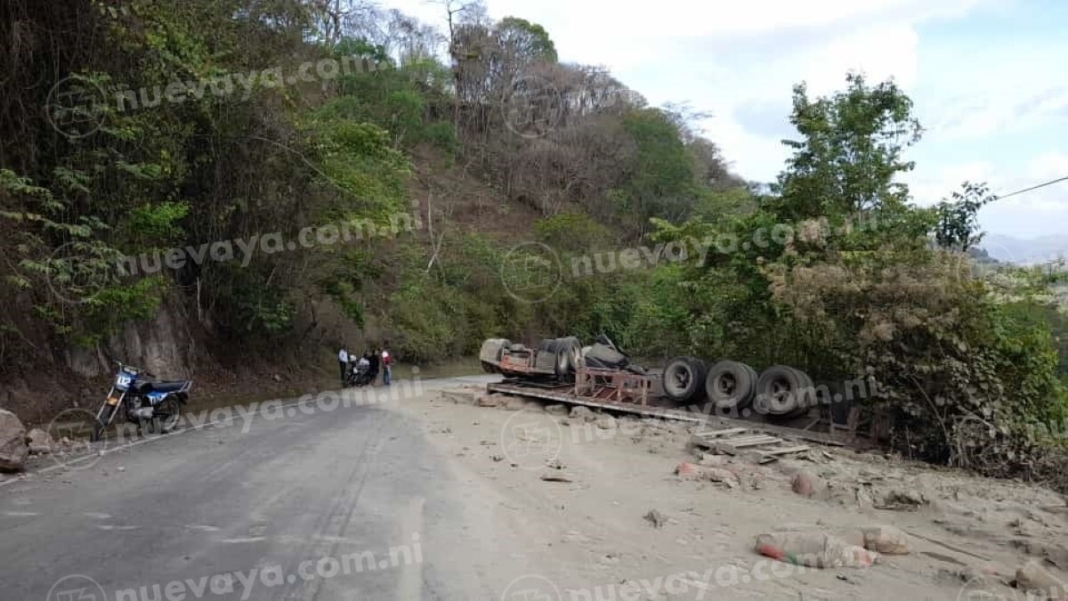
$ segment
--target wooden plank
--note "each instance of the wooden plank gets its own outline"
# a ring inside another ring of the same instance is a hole
[[[766,456],[775,456],[806,451],[812,448],[806,445],[798,446],[775,448],[766,451],[762,451],[762,454]]]
[[[695,436],[706,438],[713,438],[729,436],[733,436],[738,434],[750,432],[752,430],[748,428],[727,428],[729,429],[717,430],[712,430],[696,433]]]
[[[758,437],[749,437],[733,439],[723,439],[724,442],[730,443],[736,446],[750,446],[751,443],[764,444],[778,443],[783,442],[782,439],[776,439],[775,437],[763,436]]]
[[[944,542],[937,539],[921,535],[911,530],[905,530],[908,534],[935,544],[947,549],[985,561],[991,561],[989,558],[982,555],[976,554],[964,549]]]
[[[742,448],[780,443],[782,440],[771,436],[762,438],[738,441],[732,440],[728,440],[727,443],[736,448]]]

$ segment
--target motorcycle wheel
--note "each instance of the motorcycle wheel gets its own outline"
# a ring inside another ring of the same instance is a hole
[[[103,412],[93,425],[90,437],[90,442],[98,442],[101,440],[106,429],[106,425],[110,420],[116,408],[110,405],[105,407]]]
[[[168,398],[160,403],[156,410],[159,416],[155,418],[155,429],[158,433],[163,434],[173,431],[179,425],[181,414],[181,406],[178,400],[173,398]]]

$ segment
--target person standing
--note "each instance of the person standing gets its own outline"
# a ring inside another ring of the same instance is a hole
[[[375,348],[369,357],[370,367],[370,379],[372,386],[374,386],[376,382],[380,367],[381,358],[379,349]]]
[[[383,377],[383,381],[386,386],[390,386],[391,382],[391,368],[392,358],[388,350],[388,343],[383,345],[382,353]]]
[[[349,358],[348,353],[343,345],[339,350],[338,357],[342,387],[346,386],[346,378],[349,365]]]

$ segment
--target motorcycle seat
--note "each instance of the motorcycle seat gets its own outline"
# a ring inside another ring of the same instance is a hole
[[[180,390],[188,385],[189,380],[182,380],[180,381],[152,381],[140,382],[137,386],[140,392],[174,392]]]

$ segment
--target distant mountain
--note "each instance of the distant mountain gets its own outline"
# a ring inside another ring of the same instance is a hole
[[[995,234],[987,234],[979,245],[989,256],[999,261],[1027,265],[1045,263],[1063,257],[1068,258],[1068,236],[1062,235],[1046,236],[1030,240]]]

